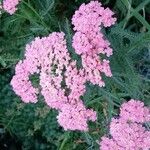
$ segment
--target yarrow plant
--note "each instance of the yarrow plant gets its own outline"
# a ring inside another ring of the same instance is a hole
[[[150,120],[150,108],[144,106],[144,103],[140,101],[131,99],[130,101],[123,104],[122,105],[120,109],[120,114],[118,119],[113,118],[110,125],[110,137],[105,136],[103,137],[102,138],[100,144],[100,150],[145,150],[149,150],[150,148],[150,131],[146,130],[146,127],[144,127],[144,123],[149,122]]]
[[[109,64],[109,61],[105,59],[104,60],[100,59],[98,54],[106,54],[108,58],[112,53],[112,49],[110,48],[110,44],[108,40],[105,39],[103,33],[101,32],[102,26],[107,27],[109,27],[115,23],[116,19],[116,18],[113,17],[114,13],[108,8],[104,9],[98,1],[91,1],[88,5],[82,4],[79,9],[75,13],[72,19],[72,23],[74,26],[75,35],[73,37],[73,42],[72,46],[74,47],[76,53],[80,55],[81,55],[83,68],[85,69],[86,77],[87,75],[87,80],[93,83],[93,84],[97,84],[101,87],[105,85],[105,84],[102,80],[101,76],[101,72],[105,74],[106,76],[111,77],[112,75]]]
[[[41,38],[36,38],[32,43],[27,45],[26,48],[25,59],[17,64],[16,69],[16,74],[13,78],[11,82],[14,90],[22,99],[26,103],[30,102],[34,103],[38,101],[37,100],[38,89],[33,87],[30,80],[29,81],[29,76],[35,73],[40,75],[40,79],[41,93],[44,97],[47,105],[58,110],[59,114],[57,117],[59,123],[66,131],[67,129],[74,130],[86,130],[88,129],[86,121],[90,120],[95,121],[96,119],[96,112],[90,109],[86,109],[83,103],[79,97],[85,92],[85,86],[84,84],[86,80],[84,75],[83,70],[77,70],[76,66],[76,62],[71,60],[70,56],[67,50],[66,43],[63,33],[56,33],[54,32],[47,37]],[[63,81],[65,85],[61,85]]]
[[[17,9],[17,6],[21,0],[3,0],[3,3],[2,8],[11,15],[15,13]]]
[[[27,103],[31,102],[36,104],[39,91],[41,88],[41,94],[43,95],[48,106],[55,109],[59,112],[58,117],[57,115],[58,123],[66,130],[76,130],[87,131],[88,127],[87,123],[89,120],[94,121],[97,119],[96,112],[91,109],[86,109],[84,104],[80,97],[84,94],[86,90],[85,83],[89,81],[94,84],[98,84],[100,86],[104,86],[100,73],[103,72],[107,76],[112,76],[108,60],[103,60],[99,59],[99,53],[102,53],[108,56],[112,55],[112,49],[109,47],[110,43],[106,40],[105,40],[103,35],[100,31],[102,24],[106,27],[114,24],[116,19],[112,17],[113,13],[108,9],[104,9],[99,2],[93,1],[86,5],[84,3],[76,12],[73,17],[72,22],[74,26],[75,34],[73,38],[73,46],[77,54],[81,55],[82,59],[82,69],[77,69],[76,65],[76,61],[72,60],[68,51],[64,33],[57,33],[55,32],[46,37],[41,38],[37,37],[36,39],[26,46],[25,59],[18,62],[17,66],[16,64],[15,74],[11,82],[12,87],[16,94],[20,96],[23,102]],[[40,83],[40,88],[38,88],[33,87],[29,77],[34,74],[39,74]],[[84,26],[88,21],[86,29]],[[84,17],[84,24],[82,21]],[[105,17],[103,16],[105,13]]]

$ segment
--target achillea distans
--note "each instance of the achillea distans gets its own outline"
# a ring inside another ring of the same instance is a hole
[[[3,0],[3,9],[11,15],[14,14],[17,9],[17,6],[21,0]]]
[[[73,46],[75,49],[76,53],[81,55],[82,61],[82,69],[77,69],[76,65],[76,61],[72,60],[69,53],[68,53],[66,41],[64,38],[64,33],[58,33],[54,32],[47,37],[37,38],[29,44],[27,44],[25,54],[25,59],[19,62],[16,67],[16,73],[12,79],[11,84],[16,94],[20,96],[23,101],[27,103],[31,102],[33,103],[37,102],[37,98],[39,91],[44,97],[45,101],[49,107],[57,109],[59,113],[57,117],[59,124],[66,130],[78,130],[87,131],[88,127],[87,123],[89,120],[94,121],[96,120],[96,112],[91,109],[86,109],[84,104],[80,97],[85,93],[85,83],[89,81],[100,86],[104,86],[105,84],[101,77],[101,72],[110,77],[112,76],[108,60],[101,60],[98,54],[105,54],[109,57],[112,53],[112,49],[109,47],[110,43],[105,39],[100,31],[101,27],[101,22],[106,27],[114,24],[116,19],[112,17],[113,13],[108,9],[104,9],[99,2],[93,2],[93,1],[86,5],[83,4],[75,14],[73,17],[72,21],[75,27],[73,28],[76,32],[73,38]],[[33,87],[30,80],[30,76],[35,74],[39,74],[39,80],[40,88]]]
[[[120,116],[117,120],[113,118],[110,125],[110,138],[105,136],[103,137],[102,138],[100,144],[100,150],[149,150],[150,148],[150,131],[147,130],[143,125],[143,123],[149,121],[150,113],[150,108],[145,107],[143,102],[131,99],[129,102],[122,104],[120,111]],[[139,121],[138,118],[138,114],[139,116]]]
[[[140,101],[136,101],[132,99],[127,103],[122,104],[122,105],[120,109],[120,116],[123,120],[135,122],[139,123],[148,122],[150,121],[150,109],[144,106],[144,103]]]
[[[74,29],[75,33],[73,37],[73,41],[72,45],[74,48],[76,53],[80,55],[81,55],[82,63],[86,73],[87,79],[89,81],[100,86],[104,86],[106,84],[102,81],[101,77],[101,73],[103,73],[107,76],[110,77],[112,76],[108,60],[102,60],[99,56],[99,54],[104,54],[108,57],[112,55],[112,49],[110,48],[110,44],[108,40],[106,40],[101,30],[102,27],[109,27],[115,23],[116,19],[116,18],[113,17],[114,13],[108,8],[104,9],[98,1],[92,1],[88,4],[82,4],[79,9],[75,13],[72,19],[72,24],[74,25]]]
[[[99,29],[101,29],[101,24],[105,25],[103,26],[105,27],[109,27],[115,23],[116,22],[116,18],[113,18],[114,13],[108,8],[104,9],[104,7],[102,7],[100,2],[96,1],[91,1],[91,2],[87,4],[82,4],[79,9],[79,10],[76,11],[72,19],[72,22],[74,26],[74,31],[79,31],[83,33],[96,32],[98,32]]]
[[[75,104],[71,104],[71,105],[69,104],[63,105],[62,109],[61,110],[61,111],[57,117],[59,124],[64,127],[65,130],[77,130],[77,129],[81,131],[88,131],[88,127],[87,122],[88,120],[95,121],[96,119],[96,114],[93,110],[87,109],[85,107],[81,100],[80,102],[79,102]]]
[[[26,46],[25,59],[19,62],[16,66],[16,72],[11,82],[11,84],[16,94],[20,96],[23,101],[27,103],[30,102],[37,102],[37,98],[38,90],[37,88],[33,87],[29,77],[34,74],[39,74],[40,83],[41,89],[41,93],[44,97],[46,102],[50,107],[58,110],[59,114],[57,118],[60,125],[66,130],[80,130],[87,131],[88,129],[87,120],[96,121],[96,113],[91,109],[86,109],[80,97],[80,96],[84,94],[85,90],[85,86],[86,78],[83,70],[78,70],[76,66],[76,62],[71,60],[70,56],[67,50],[66,43],[63,33],[58,33],[54,32],[47,37],[40,38],[36,38],[36,39]]]
[[[13,78],[11,82],[12,87],[13,85],[13,90],[14,90],[16,94],[20,96],[22,100],[26,103],[30,102],[35,103],[37,102],[37,99],[38,89],[33,87],[31,81],[29,80],[30,70],[28,69],[30,64],[29,65],[28,61],[24,60],[25,61],[19,61],[17,65],[16,64],[15,72],[15,76],[13,76]]]

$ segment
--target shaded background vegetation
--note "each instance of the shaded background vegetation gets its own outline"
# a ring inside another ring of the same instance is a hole
[[[98,150],[99,148],[97,141],[102,135],[107,134],[110,120],[113,116],[117,116],[119,107],[122,102],[131,98],[143,100],[146,105],[150,105],[150,24],[150,0],[101,0],[104,7],[109,7],[114,11],[117,18],[117,22],[115,26],[103,30],[104,34],[110,41],[114,51],[114,55],[110,58],[113,77],[111,78],[107,78],[103,77],[106,83],[106,87],[102,88],[87,83],[87,91],[83,97],[86,106],[94,108],[98,114],[98,120],[94,123],[89,123],[90,128],[90,132],[75,132],[69,131],[65,132],[58,124],[56,119],[57,111],[51,109],[46,106],[43,100],[43,97],[40,97],[39,101],[36,105],[30,104],[24,104],[14,93],[9,83],[14,73],[14,67],[18,60],[23,58],[25,45],[31,41],[37,36],[45,36],[54,31],[62,31],[66,33],[68,47],[73,59],[79,59],[71,46],[73,31],[72,32],[71,18],[75,11],[83,2],[87,3],[90,0],[23,0],[19,5],[18,10],[12,17],[4,12],[0,15],[0,150],[31,150],[82,150]]]

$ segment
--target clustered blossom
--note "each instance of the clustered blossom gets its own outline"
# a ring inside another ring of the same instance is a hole
[[[3,0],[3,6],[2,6],[4,10],[10,14],[11,15],[15,13],[17,9],[17,5],[19,4],[20,0]]]
[[[40,83],[41,89],[41,93],[44,97],[47,105],[58,110],[59,113],[57,117],[59,124],[66,130],[78,130],[87,131],[88,129],[87,120],[96,121],[96,112],[91,109],[86,109],[80,97],[80,96],[84,94],[85,90],[85,84],[86,80],[85,75],[83,70],[78,70],[76,66],[76,62],[71,60],[70,56],[67,50],[66,43],[64,37],[64,33],[58,33],[54,32],[47,37],[40,38],[36,38],[36,39],[26,46],[25,59],[19,62],[16,66],[16,71],[11,83],[16,94],[20,96],[22,100],[26,103],[30,102],[34,103],[37,102],[37,95],[39,92],[37,88],[33,87],[30,80],[30,76],[34,74],[39,74]]]
[[[100,86],[104,86],[100,72],[104,72],[107,77],[112,75],[110,70],[109,61],[104,59],[105,60],[99,60],[98,53],[103,53],[109,56],[112,54],[112,49],[109,47],[110,43],[106,40],[104,40],[103,34],[99,31],[102,22],[105,27],[112,25],[116,19],[112,18],[113,13],[108,9],[103,8],[100,3],[93,1],[86,5],[83,4],[76,12],[72,19],[75,27],[75,31],[77,31],[74,36],[73,43],[76,53],[81,54],[82,60],[82,68],[77,70],[76,61],[72,60],[66,46],[66,41],[64,37],[64,33],[60,33],[54,32],[48,36],[41,38],[37,37],[36,39],[26,46],[25,59],[21,61],[16,65],[15,74],[11,82],[11,84],[16,94],[20,96],[22,100],[26,103],[33,102],[31,103],[36,103],[39,92],[43,95],[46,103],[49,107],[58,110],[59,113],[57,117],[59,124],[66,130],[76,130],[87,131],[88,127],[87,123],[89,120],[94,121],[96,120],[96,112],[91,109],[87,109],[84,104],[80,97],[84,94],[86,90],[85,83],[89,81]],[[40,88],[33,87],[30,80],[30,76],[35,74],[39,74],[39,80]],[[101,17],[104,13],[106,17]],[[89,27],[84,28],[84,25],[86,25]],[[81,22],[84,17],[85,21]],[[75,41],[77,41],[76,46],[75,48]],[[80,13],[81,9],[83,11]],[[93,17],[93,21],[91,20]]]
[[[83,67],[85,70],[87,78],[87,80],[93,83],[93,84],[97,84],[101,87],[105,85],[101,77],[101,72],[105,74],[106,76],[111,77],[112,75],[109,64],[109,61],[105,59],[103,61],[100,57],[99,54],[104,54],[108,57],[113,54],[112,53],[112,49],[110,48],[110,44],[108,40],[105,39],[103,34],[101,30],[102,26],[107,27],[109,27],[115,23],[116,19],[116,18],[113,17],[114,13],[108,8],[104,9],[101,5],[101,3],[97,1],[91,1],[88,5],[82,4],[79,9],[75,13],[72,19],[72,24],[74,25],[74,29],[75,33],[73,37],[73,41],[72,45],[74,48],[76,53],[80,55],[81,55],[82,63]]]
[[[144,103],[139,101],[136,101],[132,99],[127,103],[123,103],[120,109],[120,117],[124,120],[129,121],[127,120],[131,121],[130,120],[134,122],[141,123],[147,122],[150,121],[150,112],[149,108],[145,107],[144,108]]]
[[[120,111],[120,115],[119,118],[115,119],[113,118],[110,125],[110,138],[105,136],[103,137],[102,138],[100,144],[100,150],[145,150],[149,150],[150,148],[150,131],[146,130],[146,128],[142,125],[146,122],[149,122],[150,120],[150,108],[145,107],[143,102],[131,99],[129,102],[122,104]]]

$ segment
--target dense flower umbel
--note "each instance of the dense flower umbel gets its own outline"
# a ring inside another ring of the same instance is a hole
[[[102,137],[100,144],[100,150],[145,150],[149,150],[150,148],[150,131],[147,131],[145,127],[143,125],[144,122],[150,121],[150,108],[144,107],[144,103],[136,100],[134,100],[133,99],[126,103],[124,103],[121,107],[120,111],[120,116],[117,120],[113,118],[110,125],[110,132],[111,138],[106,137]]]
[[[33,75],[34,73],[39,74],[41,90],[41,92],[44,97],[46,102],[50,107],[58,110],[59,114],[57,118],[60,125],[66,130],[82,130],[87,131],[88,129],[87,121],[89,120],[96,121],[96,112],[90,109],[86,109],[83,103],[79,97],[84,94],[85,90],[85,85],[86,80],[85,75],[83,70],[77,70],[75,61],[71,61],[71,59],[66,47],[66,42],[64,39],[64,33],[52,33],[47,37],[41,38],[37,38],[32,42],[26,46],[25,59],[17,64],[16,69],[16,73],[12,79],[11,84],[14,90],[21,98],[25,103],[32,102],[37,102],[38,89],[33,87],[29,79],[30,75]],[[65,85],[62,85],[64,81]]]
[[[25,59],[17,64],[16,69],[16,73],[11,82],[11,84],[14,90],[21,98],[26,103],[30,102],[37,103],[37,95],[40,90],[34,87],[29,79],[30,75],[39,74],[41,94],[45,97],[45,102],[52,108],[56,108],[59,112],[57,118],[60,125],[66,130],[78,130],[87,131],[88,129],[87,121],[91,120],[92,121],[96,121],[96,112],[91,109],[86,109],[85,106],[80,98],[85,92],[85,83],[89,81],[100,86],[105,86],[100,73],[103,72],[107,76],[112,76],[108,60],[100,60],[98,54],[100,53],[105,54],[109,57],[112,53],[112,49],[109,47],[110,43],[104,39],[103,35],[100,31],[102,22],[105,27],[113,25],[116,19],[112,17],[113,13],[108,9],[104,9],[99,2],[93,2],[93,1],[86,5],[83,4],[75,14],[73,17],[72,21],[74,25],[74,29],[76,32],[73,38],[73,46],[75,49],[76,53],[81,55],[83,68],[78,70],[76,66],[76,61],[71,60],[71,58],[68,52],[65,39],[63,33],[58,33],[54,32],[47,37],[37,38],[32,42],[26,46]]]
[[[17,9],[17,6],[21,0],[3,0],[3,9],[7,12],[12,15],[13,14],[14,14]]]
[[[136,101],[132,99],[127,103],[122,104],[121,108],[120,109],[120,116],[123,120],[135,122],[139,123],[148,122],[150,121],[150,112],[149,108],[145,107],[143,102],[139,101]]]
[[[110,77],[112,76],[109,64],[109,61],[104,59],[104,60],[100,59],[98,54],[106,54],[108,58],[112,53],[112,49],[110,48],[110,44],[104,37],[101,31],[102,26],[107,27],[109,27],[115,23],[116,19],[117,18],[113,18],[114,13],[108,8],[104,9],[98,1],[91,1],[88,5],[82,4],[79,9],[75,13],[72,19],[72,23],[74,26],[75,35],[73,37],[73,42],[72,46],[74,47],[76,53],[80,55],[81,55],[83,66],[86,72],[87,80],[93,83],[94,84],[98,84],[99,86],[103,86],[105,85],[101,78],[101,72],[105,74],[106,76]]]

